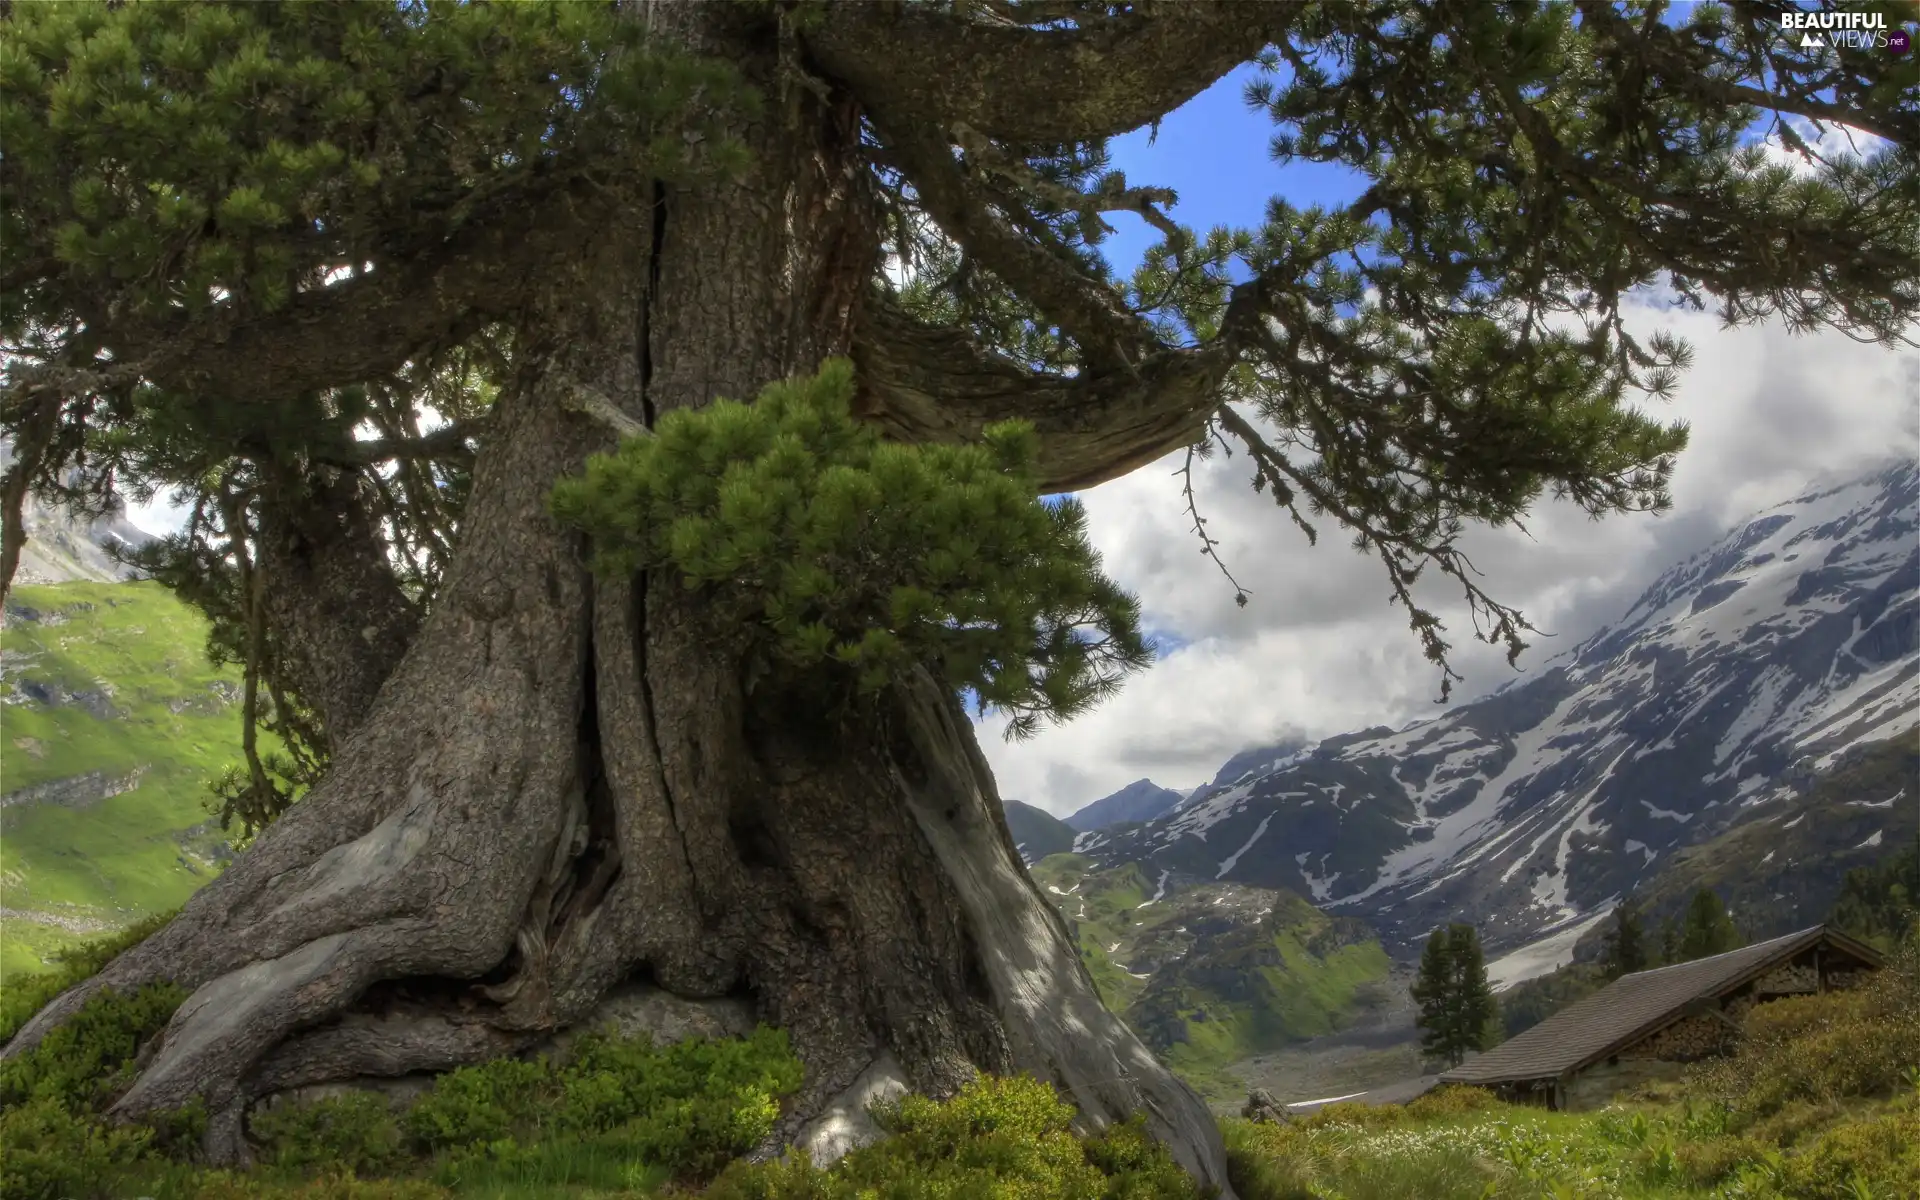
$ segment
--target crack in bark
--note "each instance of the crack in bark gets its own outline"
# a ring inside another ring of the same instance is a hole
[[[651,339],[651,312],[660,287],[661,260],[666,241],[667,205],[667,188],[664,181],[656,180],[653,185],[650,213],[650,245],[647,264],[647,281],[638,310],[638,368],[643,422],[649,429],[655,425],[656,413],[650,387],[653,374],[653,361]]]

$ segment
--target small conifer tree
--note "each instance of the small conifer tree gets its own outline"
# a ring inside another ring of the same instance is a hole
[[[1497,1036],[1498,1008],[1486,974],[1483,952],[1475,929],[1470,924],[1456,923],[1435,930],[1427,942],[1412,993],[1421,1010],[1417,1022],[1422,1031],[1422,1051],[1430,1058],[1457,1067],[1469,1053],[1487,1048]]]
[[[1613,915],[1613,924],[1607,936],[1601,964],[1603,976],[1609,980],[1646,969],[1650,964],[1639,904],[1629,896],[1616,908]]]
[[[1679,935],[1678,962],[1690,961],[1723,953],[1737,948],[1745,942],[1720,898],[1711,889],[1701,888],[1692,897]]]

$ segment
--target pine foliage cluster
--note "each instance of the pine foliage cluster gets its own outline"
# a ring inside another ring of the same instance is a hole
[[[664,569],[706,595],[716,635],[738,641],[751,672],[792,685],[818,673],[871,695],[919,664],[1009,718],[1009,736],[1031,735],[1042,719],[1067,720],[1100,700],[1151,659],[1135,599],[1106,577],[1087,538],[1084,509],[1072,497],[1040,499],[1033,479],[1038,441],[1025,423],[995,424],[977,445],[890,444],[851,415],[853,367],[837,359],[815,376],[771,385],[751,404],[728,401],[665,415],[650,436],[628,437],[616,453],[592,458],[582,476],[561,482],[553,496],[554,514],[591,535],[596,571],[605,576]]]
[[[0,135],[9,163],[0,192],[0,237],[14,261],[55,263],[29,288],[5,290],[0,328],[17,337],[28,321],[56,328],[111,296],[117,320],[200,316],[220,307],[270,311],[325,281],[326,272],[423,251],[498,205],[622,160],[669,170],[686,156],[677,115],[696,88],[718,86],[726,74],[715,66],[658,54],[610,6],[545,2],[502,5],[413,0],[398,4],[30,4],[15,6],[0,44]]]

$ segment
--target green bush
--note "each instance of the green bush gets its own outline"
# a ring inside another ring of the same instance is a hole
[[[1824,1131],[1801,1150],[1786,1159],[1775,1180],[1780,1193],[1795,1200],[1819,1200],[1826,1197],[1920,1197],[1920,1111],[1887,1111],[1872,1119],[1848,1121]]]
[[[1013,735],[1032,733],[1041,717],[1064,721],[1105,697],[1152,656],[1139,630],[1139,603],[1102,573],[1077,500],[1042,501],[1037,493],[1038,440],[1031,427],[1014,421],[987,427],[981,445],[892,444],[850,413],[855,380],[850,362],[834,360],[813,377],[769,385],[752,405],[728,401],[665,415],[651,436],[627,438],[615,454],[591,458],[582,477],[562,481],[553,492],[553,513],[592,536],[597,571],[627,575],[640,568],[669,569],[702,594],[715,628],[735,637],[749,670],[797,688],[844,682],[856,693],[876,692],[916,663],[1009,716]]]
[[[34,1200],[90,1196],[118,1171],[145,1155],[155,1139],[154,1129],[108,1126],[96,1111],[128,1082],[140,1044],[163,1028],[186,994],[172,984],[152,984],[128,995],[104,988],[30,1051],[0,1064],[0,1200]],[[163,1122],[171,1134],[191,1124],[195,1115],[189,1112]]]
[[[54,998],[71,987],[97,974],[117,955],[142,941],[172,920],[175,914],[170,912],[144,919],[115,933],[70,947],[55,956],[57,968],[52,971],[8,979],[6,988],[0,991],[0,1045],[10,1041],[20,1028]]]
[[[1796,1105],[1822,1105],[1855,1099],[1891,1097],[1907,1088],[1906,1073],[1920,1062],[1920,941],[1909,939],[1885,968],[1854,990],[1778,1000],[1753,1009],[1744,1020],[1745,1037],[1734,1055],[1699,1068],[1690,1078],[1687,1090],[1751,1121],[1763,1120]]]
[[[0,1111],[40,1099],[50,1099],[76,1114],[84,1113],[125,1082],[140,1044],[163,1028],[187,993],[173,984],[156,983],[127,995],[105,988],[93,996],[62,1025],[48,1033],[31,1052],[0,1062]]]
[[[374,1174],[397,1164],[405,1153],[405,1139],[389,1102],[381,1094],[355,1092],[306,1104],[285,1104],[252,1117],[249,1130],[269,1151],[264,1157],[277,1166],[313,1173],[344,1170],[359,1174]]]
[[[73,1200],[101,1195],[104,1184],[145,1152],[151,1133],[143,1128],[109,1127],[86,1112],[77,1112],[55,1095],[40,1095],[0,1112],[0,1200]]]
[[[817,1168],[802,1154],[766,1164],[733,1163],[707,1190],[708,1200],[855,1200],[867,1197],[1029,1197],[1044,1200],[1196,1200],[1200,1191],[1164,1148],[1152,1143],[1137,1120],[1083,1141],[1070,1131],[1076,1113],[1048,1084],[1026,1077],[979,1077],[946,1103],[912,1095],[876,1108],[875,1118],[891,1137],[851,1152],[829,1169]]]
[[[779,1114],[778,1099],[800,1087],[803,1070],[783,1032],[762,1027],[745,1039],[690,1039],[658,1048],[648,1040],[589,1035],[578,1039],[567,1062],[500,1060],[443,1075],[402,1120],[407,1135],[423,1150],[467,1150],[493,1162],[520,1154],[519,1148],[553,1140],[588,1140],[612,1134],[642,1160],[679,1176],[706,1177],[767,1136]]]
[[[542,1101],[554,1091],[553,1068],[544,1060],[528,1061],[504,1059],[458,1069],[438,1077],[429,1093],[408,1110],[403,1124],[409,1136],[426,1149],[459,1147],[495,1141],[510,1136],[516,1129],[536,1125],[543,1108]]]

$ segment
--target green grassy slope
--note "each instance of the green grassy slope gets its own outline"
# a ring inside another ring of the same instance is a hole
[[[1328,916],[1292,892],[1225,883],[1170,888],[1156,900],[1160,884],[1135,863],[1098,871],[1086,857],[1061,853],[1035,864],[1031,873],[1067,919],[1098,991],[1168,1063],[1207,1093],[1226,1092],[1239,1085],[1222,1072],[1227,1065],[1249,1056],[1342,1029],[1377,999],[1390,969],[1389,958],[1362,921]]]
[[[11,913],[0,925],[0,973],[41,969],[47,955],[87,931],[117,928],[141,916],[176,907],[219,870],[226,846],[204,807],[206,779],[237,755],[239,742],[238,672],[207,663],[203,619],[155,583],[71,583],[18,587],[9,598],[0,648],[4,663],[0,697],[0,826],[0,905]]]
[[[1186,956],[1157,974],[1128,1011],[1129,1020],[1172,1067],[1200,1080],[1238,1059],[1339,1030],[1351,1022],[1386,979],[1391,965],[1384,950],[1362,921],[1328,916],[1293,894],[1277,892],[1271,910],[1258,923],[1203,936]]]

